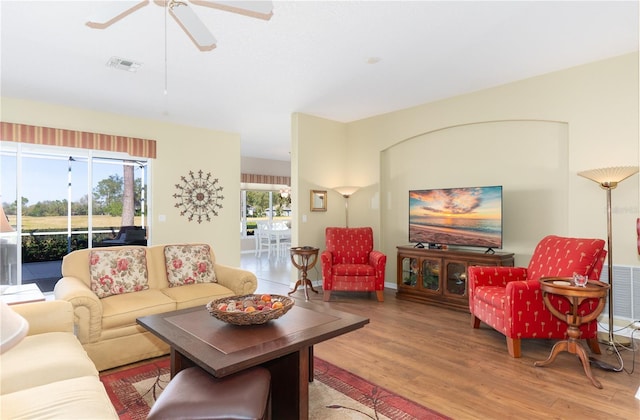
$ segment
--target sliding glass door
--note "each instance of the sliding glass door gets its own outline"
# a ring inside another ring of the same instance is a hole
[[[146,244],[148,230],[145,224],[148,163],[144,160],[133,160],[120,154],[78,149],[26,145],[8,142],[0,142],[0,149],[2,177],[1,186],[3,219],[2,238],[1,284],[37,283],[43,291],[52,290],[53,284],[61,277],[60,268],[62,257],[71,251],[97,246],[117,245],[119,236],[124,241],[121,232],[124,227],[134,228],[139,235],[136,244]]]

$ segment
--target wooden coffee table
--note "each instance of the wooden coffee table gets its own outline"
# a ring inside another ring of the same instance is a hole
[[[261,325],[245,326],[231,325],[210,316],[204,306],[138,318],[137,322],[171,346],[171,377],[182,369],[195,365],[220,378],[257,365],[264,366],[270,370],[272,378],[272,419],[308,419],[310,370],[313,345],[360,328],[370,322],[368,318],[333,310],[324,304],[296,301],[295,305],[284,316]]]

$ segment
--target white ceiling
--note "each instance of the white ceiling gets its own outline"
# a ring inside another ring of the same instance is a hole
[[[352,121],[638,50],[638,1],[498,1],[275,1],[273,18],[265,21],[193,4],[189,5],[217,38],[217,49],[201,53],[171,18],[166,21],[166,50],[164,9],[153,2],[102,31],[84,25],[103,1],[0,1],[1,26],[1,95],[239,133],[243,156],[289,161],[291,113],[302,112],[342,122]],[[144,63],[136,73],[117,70],[104,65],[112,55]],[[116,133],[126,133],[126,126],[113,129]],[[372,57],[380,60],[374,64],[367,63]]]

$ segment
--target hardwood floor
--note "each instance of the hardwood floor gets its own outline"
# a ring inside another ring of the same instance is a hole
[[[385,290],[385,302],[378,304],[374,294],[333,292],[331,302],[323,303],[321,286],[318,294],[310,293],[311,300],[315,303],[368,317],[371,323],[361,329],[315,346],[315,355],[379,385],[455,419],[640,419],[640,400],[633,398],[640,385],[640,366],[634,366],[632,351],[621,351],[626,372],[609,372],[593,367],[593,375],[603,384],[603,389],[596,389],[585,375],[579,358],[564,352],[548,367],[534,367],[533,362],[547,359],[555,340],[524,340],[522,346],[523,357],[515,360],[508,355],[504,336],[483,324],[478,331],[471,327],[469,313],[395,299],[395,290]],[[285,294],[291,289],[286,282],[273,282],[259,276],[258,292]],[[602,359],[618,367],[616,358],[602,345]],[[304,300],[304,293],[299,289],[292,297]]]

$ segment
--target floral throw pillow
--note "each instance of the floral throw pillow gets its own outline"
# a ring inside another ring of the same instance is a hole
[[[197,283],[217,282],[210,251],[210,247],[206,244],[200,245],[187,244],[183,245],[167,245],[164,249],[167,277],[170,287],[173,287]]]
[[[148,285],[146,259],[146,250],[142,248],[131,248],[133,249],[111,250],[92,250],[90,253],[90,267],[91,287],[94,293],[100,298],[148,289]]]

